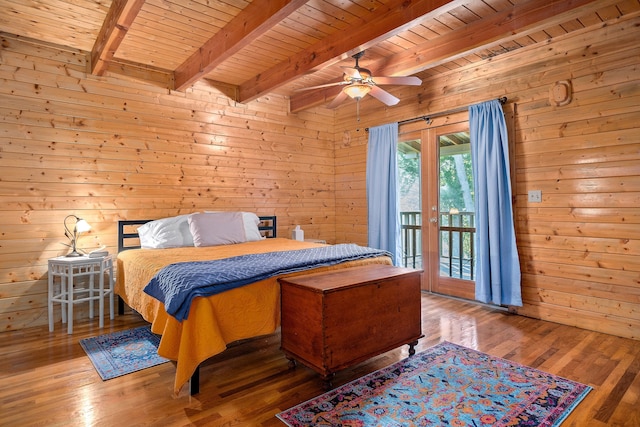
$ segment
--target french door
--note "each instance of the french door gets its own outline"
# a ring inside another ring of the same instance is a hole
[[[423,216],[422,229],[425,269],[423,288],[434,292],[472,300],[475,299],[475,250],[474,246],[475,226],[474,197],[468,122],[459,123],[423,130],[422,164],[424,169],[422,179],[422,210]]]

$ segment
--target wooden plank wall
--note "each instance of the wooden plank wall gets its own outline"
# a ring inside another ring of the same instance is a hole
[[[301,224],[307,237],[334,240],[335,229],[333,133],[327,123],[333,121],[333,111],[323,108],[294,115],[288,114],[288,100],[278,95],[265,97],[246,105],[236,104],[204,84],[182,93],[114,76],[99,78],[85,75],[87,53],[69,50],[3,34],[0,52],[0,247],[0,331],[47,323],[47,259],[67,253],[62,220],[70,213],[86,219],[94,228],[79,241],[81,247],[94,248],[103,244],[116,253],[116,224],[119,219],[157,218],[209,209],[253,211],[260,215],[278,215],[278,235],[288,238],[294,225]],[[77,307],[84,311],[86,303]]]
[[[581,30],[543,45],[530,47],[450,71],[445,70],[425,80],[420,90],[400,89],[393,91],[403,100],[397,107],[385,108],[371,99],[361,103],[361,123],[356,122],[354,103],[339,108],[336,129],[336,240],[350,240],[365,244],[367,239],[365,179],[366,135],[364,128],[468,105],[503,96],[510,100],[506,108],[515,111],[515,201],[516,232],[523,276],[524,306],[517,311],[524,315],[640,340],[640,43],[640,18],[635,14],[620,21],[614,19],[603,25]],[[550,89],[560,80],[570,80],[574,97],[569,105],[555,107],[550,100]],[[542,189],[542,203],[528,203],[527,191]],[[456,116],[446,116],[435,120],[434,126],[455,121]]]
[[[437,112],[506,95],[515,114],[516,200],[517,236],[522,263],[525,304],[519,313],[627,337],[640,339],[640,187],[640,166],[639,29],[638,15],[577,32],[538,47],[531,47],[452,70],[441,67],[419,88],[393,89],[402,100],[397,107],[384,108],[371,99],[362,102],[361,121],[357,123],[353,102],[338,110],[333,130],[333,112],[320,108],[292,116],[287,113],[286,100],[274,95],[241,106],[201,85],[182,94],[113,76],[98,78],[85,75],[85,54],[3,35],[0,51],[0,225],[0,331],[46,323],[46,259],[64,253],[62,221],[70,212],[84,217],[94,228],[80,243],[90,248],[104,243],[114,252],[117,219],[164,216],[212,208],[252,210],[260,214],[278,214],[280,235],[287,236],[294,224],[302,224],[307,237],[366,244],[367,224],[365,184],[366,127]],[[557,80],[570,80],[574,91],[572,103],[561,107],[550,105],[549,90]],[[542,189],[543,202],[528,204],[526,194],[529,189]],[[442,117],[434,125],[450,122],[456,117]]]

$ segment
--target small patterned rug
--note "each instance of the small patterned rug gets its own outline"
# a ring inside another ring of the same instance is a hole
[[[103,380],[107,380],[164,363],[168,362],[169,360],[159,356],[157,350],[160,341],[160,337],[152,333],[149,326],[145,326],[137,328],[80,340],[80,344],[87,354],[98,373]]]
[[[290,427],[331,426],[351,427],[378,426],[396,427],[425,426],[558,426],[589,392],[591,387],[566,379],[448,342],[443,342],[431,348],[280,413],[276,416]]]

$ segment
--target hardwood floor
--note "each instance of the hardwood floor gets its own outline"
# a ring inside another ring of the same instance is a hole
[[[0,333],[0,426],[88,426],[117,425],[182,426],[283,426],[275,414],[323,392],[321,381],[315,373],[301,365],[292,371],[279,348],[279,334],[238,343],[206,362],[201,369],[201,393],[195,396],[172,394],[174,366],[169,363],[103,382],[78,343],[79,339],[145,324],[137,314],[125,314],[106,324],[104,329],[97,329],[97,321],[81,320],[74,324],[74,334],[69,337],[58,322],[55,333],[49,333],[46,326],[17,331]],[[640,426],[640,342],[514,315],[480,305],[423,293],[422,300],[423,337],[416,348],[420,351],[446,340],[588,384],[594,389],[565,421],[562,426]],[[337,374],[333,383],[337,386],[406,357],[408,348],[404,346]]]

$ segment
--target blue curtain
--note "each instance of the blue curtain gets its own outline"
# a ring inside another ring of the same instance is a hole
[[[368,207],[368,246],[389,251],[393,256],[394,265],[401,266],[401,249],[399,199],[397,162],[398,122],[370,128],[369,133],[366,170],[366,188]]]
[[[469,116],[471,147],[475,194],[477,266],[476,275],[476,299],[486,303],[521,306],[521,273],[516,244],[512,204],[507,130],[502,107],[498,100],[494,100],[469,107]]]

